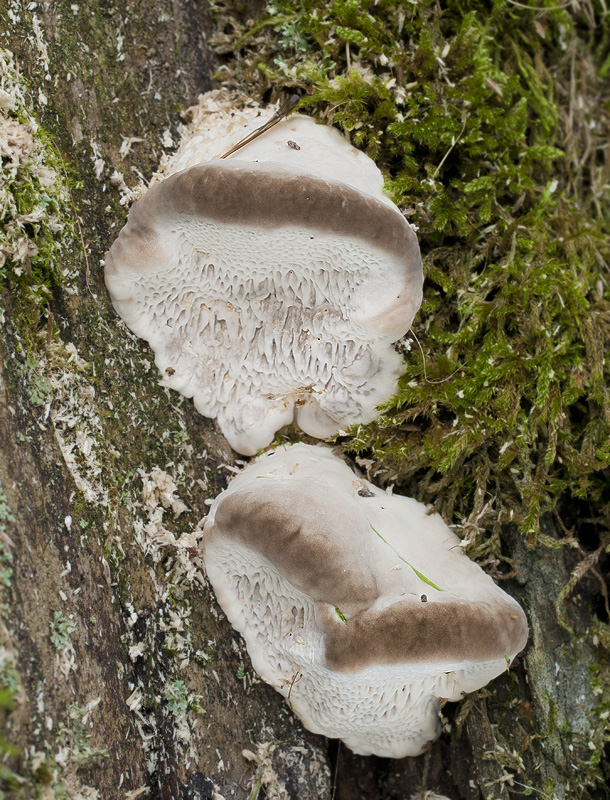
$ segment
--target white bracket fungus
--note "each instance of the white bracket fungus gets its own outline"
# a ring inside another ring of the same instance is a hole
[[[241,454],[252,455],[269,444],[278,429],[295,421],[308,435],[326,437],[351,424],[378,417],[377,405],[393,396],[402,361],[391,344],[407,332],[422,299],[422,267],[416,235],[394,204],[382,193],[382,174],[368,157],[350,145],[336,130],[295,114],[227,158],[192,164],[200,148],[199,161],[211,156],[211,144],[200,131],[184,144],[170,167],[177,171],[154,186],[131,209],[128,221],[106,258],[106,283],[116,310],[135,333],[149,341],[165,384],[191,398],[200,413],[216,419],[229,442]],[[239,133],[250,133],[251,121]],[[227,145],[225,133],[218,140]]]
[[[255,670],[282,694],[308,730],[342,740],[358,754],[392,757],[416,756],[440,733],[439,698],[456,701],[505,671],[527,641],[527,623],[522,609],[461,551],[460,542],[439,516],[414,499],[388,494],[359,477],[327,447],[299,444],[270,451],[246,468],[215,501],[204,526],[204,563],[220,604],[234,627],[244,636]]]

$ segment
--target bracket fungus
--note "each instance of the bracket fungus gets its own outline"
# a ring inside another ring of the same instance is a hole
[[[127,223],[106,256],[105,279],[114,307],[130,328],[150,343],[165,384],[191,398],[203,415],[216,419],[233,449],[250,456],[269,444],[278,429],[295,421],[303,431],[317,438],[329,436],[353,423],[370,421],[378,415],[377,406],[394,395],[403,360],[391,345],[408,331],[422,298],[422,269],[417,239],[410,225],[382,190],[383,178],[375,164],[334,129],[294,114],[228,157],[195,164],[199,144],[204,159],[214,151],[200,131],[183,146],[169,169],[178,169],[146,192],[131,208]]]
[[[417,755],[440,733],[439,699],[458,700],[505,671],[527,640],[527,622],[521,607],[461,551],[460,542],[439,516],[414,499],[388,494],[359,477],[327,447],[298,444],[269,451],[245,469],[214,502],[204,528],[203,546],[206,569],[219,603],[235,628],[244,636],[255,670],[285,697],[308,730],[344,741],[355,753],[398,758]]]

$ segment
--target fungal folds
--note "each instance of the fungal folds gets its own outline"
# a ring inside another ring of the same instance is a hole
[[[220,155],[266,120],[256,109],[230,113],[213,92],[199,109],[189,134],[159,180],[130,210],[128,221],[106,257],[105,278],[114,306],[130,328],[151,345],[165,384],[192,399],[199,412],[215,419],[234,450],[249,456],[270,444],[277,430],[294,422],[308,435],[320,438],[378,417],[378,406],[394,394],[403,361],[392,345],[407,332],[422,300],[422,267],[415,233],[383,191],[383,179],[375,164],[334,130],[297,114],[283,121],[225,159]],[[439,733],[439,700],[456,700],[503,672],[528,638],[523,610],[461,551],[460,543],[440,518],[414,499],[389,495],[361,478],[327,447],[301,444],[269,451],[243,470],[214,502],[205,524],[204,560],[218,600],[234,627],[244,636],[255,670],[282,694],[309,730],[342,740],[357,753],[394,757],[419,754]]]
[[[307,729],[342,740],[357,753],[392,757],[415,756],[439,733],[439,699],[457,700],[505,671],[527,640],[527,625],[522,609],[461,551],[460,542],[439,517],[411,498],[391,496],[354,474],[350,467],[327,447],[301,444],[279,448],[262,456],[238,475],[213,504],[205,526],[204,551],[205,566],[219,602],[232,624],[244,636],[255,670],[286,698]]]
[[[217,115],[217,144],[228,145],[227,125],[234,140],[255,125],[249,116],[242,127],[211,111],[193,131],[169,168],[170,175],[147,191],[130,211],[128,221],[106,257],[105,278],[114,306],[130,328],[150,343],[165,384],[191,398],[200,413],[216,419],[230,444],[239,452],[250,456],[269,444],[278,429],[295,421],[304,432],[316,437],[330,436],[353,423],[370,421],[378,415],[377,406],[394,395],[402,361],[391,345],[408,331],[422,298],[422,268],[416,236],[397,208],[382,192],[382,174],[368,157],[351,146],[336,130],[299,115],[290,117],[224,160],[210,136]]]

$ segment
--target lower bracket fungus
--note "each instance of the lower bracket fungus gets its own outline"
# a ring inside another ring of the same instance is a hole
[[[246,468],[214,502],[204,527],[204,563],[218,600],[233,626],[244,636],[255,670],[284,696],[309,731],[341,739],[358,754],[399,758],[418,755],[440,733],[439,699],[455,701],[504,672],[527,641],[527,622],[521,607],[461,551],[460,542],[438,515],[414,499],[388,494],[359,477],[327,447],[298,444],[270,451]]]
[[[329,436],[354,423],[370,421],[378,416],[377,406],[393,395],[403,362],[391,345],[408,331],[422,298],[422,267],[416,235],[401,213],[382,191],[383,177],[371,160],[330,127],[298,114],[281,122],[228,157],[193,164],[200,147],[202,160],[212,157],[211,141],[195,131],[173,161],[175,172],[149,189],[130,211],[128,222],[107,255],[105,277],[113,304],[128,326],[151,344],[165,384],[191,398],[200,413],[216,419],[233,449],[251,456],[271,442],[276,430],[295,421],[306,433],[319,438]],[[218,140],[225,147],[227,136],[219,131]]]

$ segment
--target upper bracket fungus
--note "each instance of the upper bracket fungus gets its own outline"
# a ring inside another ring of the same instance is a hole
[[[166,384],[192,399],[200,413],[216,419],[234,450],[250,456],[269,444],[278,429],[295,421],[307,434],[324,438],[351,424],[376,418],[376,407],[394,394],[402,360],[391,345],[408,330],[422,298],[422,267],[416,235],[397,208],[382,192],[382,174],[367,156],[350,145],[337,131],[298,114],[283,121],[227,158],[219,158],[228,143],[226,129],[218,132],[215,151],[209,135],[214,115],[209,114],[192,133],[169,167],[170,175],[147,191],[131,209],[128,221],[107,255],[105,278],[114,305],[131,329],[150,343]],[[255,126],[251,118],[238,132],[244,134]]]
[[[204,561],[218,600],[234,627],[243,634],[256,672],[283,694],[308,730],[341,739],[357,753],[394,757],[416,756],[440,733],[439,698],[456,701],[505,671],[527,641],[527,624],[522,608],[461,551],[460,542],[439,516],[414,499],[388,494],[359,477],[327,447],[299,444],[270,451],[246,468],[214,502],[204,528]]]

